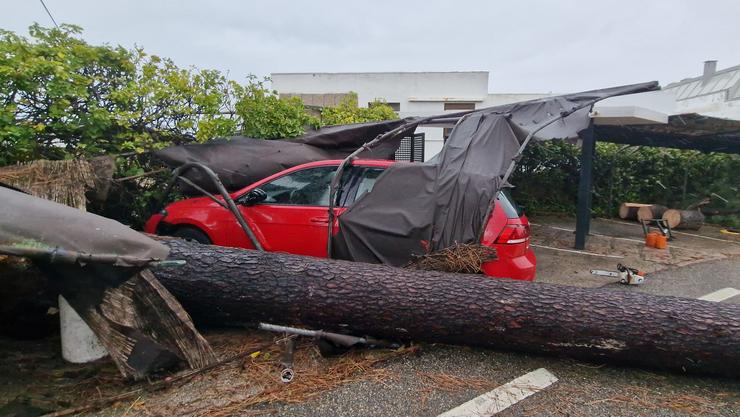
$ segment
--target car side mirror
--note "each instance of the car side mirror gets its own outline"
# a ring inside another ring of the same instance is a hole
[[[240,205],[251,206],[259,203],[267,199],[267,195],[261,188],[256,188],[239,197],[237,201]]]

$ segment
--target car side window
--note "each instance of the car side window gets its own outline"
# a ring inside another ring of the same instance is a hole
[[[329,206],[329,187],[337,167],[331,166],[305,169],[291,173],[276,179],[259,187],[267,194],[267,198],[261,203],[264,204],[305,205],[306,206]]]
[[[367,168],[363,174],[362,179],[359,184],[356,194],[355,200],[359,199],[363,195],[366,193],[371,192],[379,176],[384,172],[384,168]]]

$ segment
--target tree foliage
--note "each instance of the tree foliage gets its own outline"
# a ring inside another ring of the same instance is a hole
[[[356,96],[337,107],[322,110],[320,118],[313,116],[299,98],[282,99],[265,85],[268,79],[260,80],[251,74],[243,85],[229,80],[219,71],[178,67],[172,60],[147,54],[140,48],[129,50],[120,46],[90,45],[81,38],[82,28],[64,24],[58,28],[45,28],[35,24],[29,28],[29,38],[0,29],[0,165],[35,159],[57,159],[113,153],[141,152],[183,142],[198,141],[241,133],[250,137],[270,139],[293,137],[303,134],[306,128],[329,124],[356,123],[397,117],[389,107],[380,105],[366,109],[357,107]]]
[[[356,93],[351,92],[335,107],[326,107],[320,110],[320,121],[322,125],[337,125],[397,119],[398,117],[391,107],[381,101],[376,101],[366,108],[362,108],[358,106],[358,98]]]
[[[234,132],[236,123],[231,116],[221,114],[228,106],[228,81],[216,71],[178,68],[171,60],[148,55],[140,49],[129,50],[119,47],[90,45],[80,38],[81,28],[70,25],[49,29],[34,25],[29,30],[30,40],[7,31],[0,32],[0,163],[4,164],[40,158],[55,159],[158,148],[177,141],[202,139]]]
[[[255,75],[250,75],[244,86],[232,82],[236,102],[235,106],[236,112],[240,120],[241,133],[247,137],[273,139],[294,137],[303,134],[306,126],[311,125],[316,125],[317,121],[310,116],[300,98],[296,97],[281,99],[275,91],[269,91],[264,84],[270,79],[260,80]]]

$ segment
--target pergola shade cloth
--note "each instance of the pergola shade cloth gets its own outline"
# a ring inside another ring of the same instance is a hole
[[[324,127],[291,139],[269,140],[249,138],[240,136],[212,140],[202,144],[191,144],[174,146],[155,152],[155,155],[173,169],[189,162],[197,162],[206,165],[215,172],[227,190],[235,191],[266,177],[291,167],[310,162],[337,159],[342,159],[378,135],[393,129],[407,122],[407,118],[396,120]],[[413,129],[395,137],[377,148],[364,152],[361,157],[367,159],[392,159],[399,146],[402,137],[413,132]],[[217,192],[212,182],[198,170],[189,170],[184,176],[209,192]],[[180,184],[185,194],[193,194],[197,192],[193,187]]]
[[[595,136],[597,140],[614,143],[641,146],[647,146],[697,150],[705,152],[716,152],[740,154],[740,121],[736,120],[711,117],[693,113],[670,116],[667,124],[633,125],[605,125],[595,126]]]
[[[546,98],[484,109],[472,113],[462,118],[454,128],[440,153],[432,160],[422,163],[397,163],[386,170],[378,179],[372,191],[360,197],[339,219],[339,232],[333,237],[333,257],[343,259],[400,266],[408,262],[413,256],[448,247],[456,243],[475,243],[491,203],[502,187],[502,177],[518,155],[520,146],[530,133],[534,133],[532,140],[539,141],[553,139],[576,139],[579,133],[589,127],[591,122],[589,114],[594,103],[605,98],[654,90],[658,88],[657,81]],[[543,127],[561,114],[565,116]]]
[[[0,201],[4,202],[0,215],[0,246],[6,248],[5,252],[12,251],[11,248],[24,249],[36,249],[40,251],[55,251],[60,258],[67,252],[73,252],[84,256],[80,260],[105,257],[107,263],[123,267],[141,267],[153,261],[165,259],[169,252],[167,247],[113,220],[0,186]]]

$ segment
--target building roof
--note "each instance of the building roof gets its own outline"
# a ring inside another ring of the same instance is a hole
[[[677,101],[685,100],[701,96],[727,91],[727,100],[736,99],[740,98],[740,65],[735,66],[713,72],[709,75],[702,75],[697,77],[684,79],[678,82],[672,83],[664,87],[665,90],[671,90],[675,93]]]

